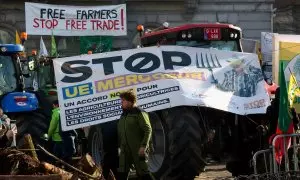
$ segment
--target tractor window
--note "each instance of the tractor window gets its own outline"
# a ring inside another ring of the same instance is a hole
[[[53,84],[52,79],[52,77],[50,76],[55,75],[51,73],[51,69],[50,68],[52,67],[48,66],[41,66],[39,70],[39,87],[43,89],[44,88],[48,87],[46,86],[51,86]]]
[[[14,91],[17,87],[17,80],[15,74],[15,70],[13,62],[15,60],[10,56],[6,56],[0,55],[0,95],[10,92]]]
[[[195,41],[176,41],[176,45],[183,46],[195,47],[204,48],[211,48],[219,50],[235,51],[239,51],[237,41],[203,41],[199,42]]]

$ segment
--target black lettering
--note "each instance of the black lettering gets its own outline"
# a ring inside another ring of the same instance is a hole
[[[88,10],[88,19],[93,19],[93,10]]]
[[[114,73],[113,62],[118,62],[122,61],[122,56],[116,56],[114,57],[103,58],[97,59],[92,59],[92,63],[95,64],[103,64],[104,74],[107,75],[112,74]]]
[[[94,19],[100,19],[101,10],[100,12],[100,10],[98,11],[94,11]]]
[[[87,19],[87,16],[86,11],[82,11],[82,14],[81,19]]]
[[[46,14],[46,9],[42,8],[40,11],[40,18],[44,18],[44,16],[42,15]]]
[[[53,18],[59,18],[59,9],[54,9]]]
[[[110,13],[112,12],[108,10],[107,13],[107,19],[111,19]]]
[[[50,17],[53,18],[52,14],[53,10],[52,9],[48,9],[47,13],[47,17],[49,20]]]
[[[58,18],[62,19],[65,19],[65,10],[60,10],[60,17]]]
[[[62,67],[61,68],[62,72],[66,74],[77,74],[82,73],[82,75],[78,77],[74,77],[66,76],[61,80],[62,82],[71,83],[80,82],[85,80],[92,76],[92,72],[93,72],[91,68],[86,66],[72,67],[70,66],[75,65],[86,65],[90,62],[89,61],[83,60],[73,60],[75,61],[70,61],[63,63]]]
[[[81,10],[77,10],[77,19],[83,19],[78,17],[81,16]]]
[[[117,18],[117,11],[116,10],[112,10],[111,13],[113,16],[110,17],[112,18]]]
[[[191,59],[189,55],[185,53],[181,52],[173,51],[162,51],[163,58],[164,62],[165,69],[168,70],[174,70],[174,66],[189,66],[191,63]],[[179,62],[174,62],[172,59],[172,57],[180,57],[181,59],[181,61]]]
[[[102,10],[101,13],[101,19],[106,19],[106,10]]]
[[[138,53],[131,56],[126,60],[125,64],[125,68],[128,70],[132,72],[141,73],[145,73],[150,72],[160,67],[160,58],[155,55],[150,53],[146,53],[145,52],[141,53]],[[150,64],[148,63],[152,62],[152,64],[150,67],[142,69],[144,67],[148,64]],[[141,61],[135,64],[135,66],[133,62],[139,59],[141,59]]]

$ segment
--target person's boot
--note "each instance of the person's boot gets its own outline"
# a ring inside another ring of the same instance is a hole
[[[149,174],[145,174],[141,176],[140,180],[154,180],[154,178]]]
[[[128,173],[120,172],[118,172],[117,179],[115,180],[127,180],[128,178]]]

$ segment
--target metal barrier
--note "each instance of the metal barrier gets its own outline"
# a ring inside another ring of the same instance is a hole
[[[259,155],[263,155],[264,159],[265,174],[266,173],[273,173],[273,164],[272,159],[273,161],[272,154],[272,148],[269,148],[269,149],[257,151],[253,156],[253,160],[252,158],[253,163],[254,173],[255,175],[258,174],[257,165],[257,160]],[[269,169],[267,165],[268,161],[266,157],[269,156]]]
[[[288,152],[287,151],[292,148],[293,156],[292,155],[292,160],[294,167],[293,171],[299,171],[298,160],[298,155],[297,157],[298,151],[298,149],[300,146],[299,142],[300,134],[284,134],[280,135],[276,135],[273,140],[272,142],[273,160],[273,165],[274,173],[278,173],[279,172],[277,162],[276,164],[275,148],[276,140],[277,142],[280,138],[283,139],[284,149],[283,155],[284,159],[284,171],[288,172],[290,171],[289,162],[290,160],[288,156]],[[290,148],[287,148],[286,140],[287,138],[291,138],[291,144]],[[298,142],[297,140],[298,137]]]
[[[300,178],[300,171],[291,171],[287,172],[280,172],[275,174],[273,173],[268,173],[256,175],[242,176],[236,177],[235,180],[299,180]]]
[[[254,179],[257,180],[263,179],[265,180],[269,179],[280,180],[289,180],[300,179],[299,163],[298,156],[298,150],[300,146],[300,133],[295,134],[287,134],[277,135],[273,138],[272,142],[272,146],[268,149],[257,151],[253,156],[253,162],[254,174],[249,176],[240,176],[235,179],[239,180],[243,179],[248,180]],[[276,151],[275,146],[278,140],[283,140],[283,156],[282,165],[278,166],[276,159],[275,153]],[[263,173],[259,172],[257,167],[258,165],[258,158],[263,154],[264,171]],[[287,143],[288,138],[291,138],[291,144],[289,148],[287,148],[288,144]],[[292,162],[292,168],[290,168],[290,162]],[[292,152],[292,157],[291,155]]]

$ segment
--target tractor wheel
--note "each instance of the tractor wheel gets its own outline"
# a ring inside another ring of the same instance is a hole
[[[24,136],[25,134],[29,134],[31,135],[34,142],[36,143],[41,141],[41,137],[44,136],[42,135],[48,132],[49,125],[50,123],[50,119],[46,118],[46,117],[43,113],[36,111],[34,112],[28,113],[20,115],[16,123],[18,129],[17,140],[17,141],[21,142],[20,141]]]
[[[92,126],[89,131],[88,140],[88,150],[93,158],[95,162],[96,163],[100,166],[103,161],[103,139],[101,129],[102,128],[98,125],[99,126]]]
[[[163,179],[170,180],[168,179],[177,180],[193,180],[197,176],[203,171],[206,164],[205,160],[202,157],[202,140],[203,132],[199,124],[199,116],[192,110],[188,109],[184,107],[179,107],[171,109],[164,116],[164,120],[160,119],[161,123],[162,130],[159,134],[155,129],[155,127],[153,124],[154,130],[154,136],[153,141],[154,147],[154,156],[157,147],[158,142],[155,142],[156,139],[165,140],[164,144],[164,148],[158,146],[160,149],[164,149],[164,155],[161,159],[160,167],[153,171],[154,175]],[[150,116],[155,120],[153,121],[158,121],[159,118],[154,115]],[[155,164],[150,160],[150,169]],[[159,137],[165,137],[163,138],[158,138]]]
[[[17,146],[20,147],[24,144],[24,137],[26,134],[30,134],[32,138],[34,144],[39,144],[47,149],[49,149],[49,143],[48,143],[41,138],[44,134],[48,132],[49,125],[50,123],[50,119],[48,118],[42,113],[38,111],[28,113],[19,115],[16,119],[16,123],[18,132],[16,138],[17,142]],[[44,154],[39,154],[39,152],[37,152],[40,160],[44,158]]]
[[[152,150],[149,155],[149,171],[153,173],[155,177],[159,178],[160,177],[167,171],[169,163],[170,163],[169,154],[169,150],[168,152],[169,147],[168,140],[168,131],[167,126],[164,120],[160,117],[158,113],[153,112],[149,112],[149,116],[152,128],[152,136],[150,144],[152,146]]]

